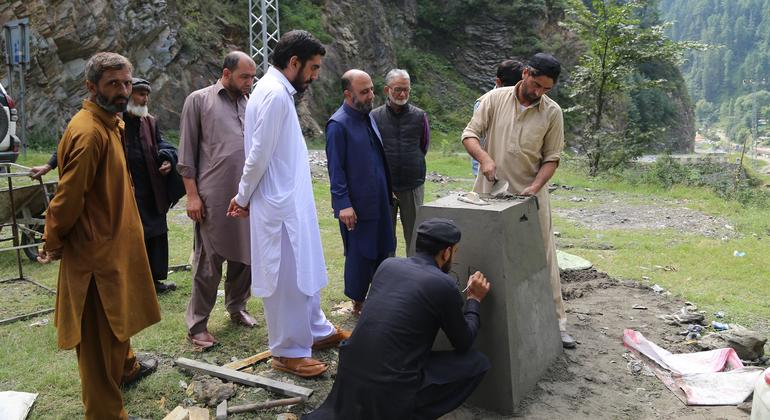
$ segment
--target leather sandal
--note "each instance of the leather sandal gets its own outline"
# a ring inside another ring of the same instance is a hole
[[[208,331],[204,331],[199,333],[193,334],[187,334],[187,340],[200,351],[205,351],[212,347],[218,343],[216,339]]]
[[[317,341],[315,341],[312,347],[313,350],[321,350],[334,347],[338,347],[341,342],[347,339],[351,336],[351,331],[347,330],[343,330],[336,326],[335,327],[335,332],[331,334],[331,335]]]
[[[287,372],[304,378],[308,378],[318,376],[324,373],[329,368],[326,364],[318,360],[310,358],[298,358],[276,357],[272,357],[272,368],[276,370]]]

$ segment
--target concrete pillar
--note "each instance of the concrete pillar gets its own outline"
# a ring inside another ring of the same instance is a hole
[[[474,346],[489,357],[492,367],[469,400],[472,405],[506,414],[512,414],[563,350],[549,280],[537,211],[537,202],[535,198],[492,201],[490,205],[482,206],[460,202],[454,194],[421,206],[415,226],[428,218],[440,217],[453,220],[461,230],[462,236],[450,275],[457,281],[459,290],[464,289],[469,275],[478,270],[484,273],[491,283],[491,289],[481,306],[481,329]],[[434,349],[449,349],[448,339],[440,333]]]

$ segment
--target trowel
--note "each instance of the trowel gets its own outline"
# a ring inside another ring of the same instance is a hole
[[[490,192],[490,196],[493,197],[508,195],[509,182],[495,178]]]

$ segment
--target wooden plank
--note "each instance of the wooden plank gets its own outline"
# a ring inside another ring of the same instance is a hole
[[[209,410],[205,408],[199,407],[188,407],[189,416],[189,420],[210,420]]]
[[[165,420],[189,420],[189,414],[188,410],[180,406],[178,406],[162,419]]]
[[[253,365],[270,357],[272,353],[268,350],[267,350],[244,359],[228,363],[222,366],[230,369],[241,370],[249,366]]]
[[[36,317],[40,315],[46,314],[54,311],[54,307],[46,309],[27,314],[21,315],[6,319],[0,320],[0,325],[10,324],[11,323]]]
[[[228,400],[224,400],[217,406],[216,411],[216,420],[227,420],[228,414]]]
[[[306,401],[314,391],[308,388],[282,382],[256,375],[249,374],[236,370],[201,362],[186,358],[178,358],[175,362],[176,365],[187,369],[241,384],[252,386],[262,387],[270,391],[292,397],[301,397]]]

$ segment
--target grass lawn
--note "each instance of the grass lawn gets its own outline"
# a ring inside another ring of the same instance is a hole
[[[568,251],[588,258],[601,270],[618,277],[640,279],[644,276],[709,311],[724,310],[728,315],[728,322],[739,321],[749,326],[766,326],[770,315],[770,262],[770,209],[744,208],[737,204],[720,200],[707,190],[678,188],[667,190],[615,180],[586,178],[580,168],[567,164],[558,171],[553,181],[562,184],[609,191],[640,203],[648,194],[670,199],[687,199],[688,208],[729,219],[739,235],[734,239],[724,240],[668,231],[643,231],[607,230],[600,233],[584,228],[567,219],[555,218],[556,230],[563,232],[559,242],[571,241],[577,245]],[[184,312],[190,292],[190,271],[170,274],[169,280],[177,283],[179,289],[160,298],[162,322],[138,334],[131,342],[136,350],[158,354],[164,363],[158,372],[125,393],[126,406],[130,414],[150,418],[159,418],[189,397],[180,383],[191,379],[169,364],[174,358],[182,356],[222,364],[266,350],[266,331],[263,324],[251,331],[233,326],[229,321],[220,297],[208,325],[223,345],[207,353],[193,353],[185,338]],[[40,393],[30,419],[70,419],[82,417],[79,382],[74,351],[57,351],[53,319],[51,315],[0,327],[0,390],[14,390]],[[337,221],[332,217],[328,185],[325,181],[314,181],[315,196],[330,282],[322,294],[322,306],[333,322],[350,323],[349,318],[333,314],[332,307],[345,299],[342,290],[343,256]],[[433,152],[430,156],[428,170],[452,177],[455,182],[426,182],[426,202],[454,190],[469,189],[472,185],[469,160],[466,156]],[[40,289],[17,283],[0,283],[0,319],[52,306],[55,298]],[[180,203],[169,215],[170,265],[187,263],[192,246],[192,227]],[[51,287],[56,287],[57,264],[44,266],[24,260],[23,267],[26,275]],[[15,276],[17,263],[13,252],[0,253],[0,278]],[[264,391],[240,390],[236,402],[266,399]],[[47,161],[48,153],[31,153],[19,163],[31,166]],[[261,300],[251,299],[248,309],[261,318]],[[318,387],[309,404],[317,405],[326,392]],[[336,352],[328,351],[320,356],[325,360],[336,361]],[[33,320],[50,319],[48,325],[32,326]],[[609,243],[612,249],[596,249],[596,242]],[[677,271],[657,270],[655,266],[675,266]],[[314,381],[296,380],[297,384],[314,387]],[[745,257],[733,257],[733,250],[747,252]],[[404,243],[400,239],[397,254],[404,255]],[[256,370],[265,371],[266,364]]]

